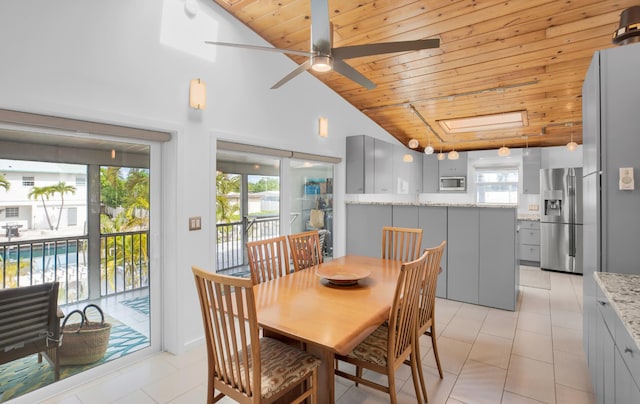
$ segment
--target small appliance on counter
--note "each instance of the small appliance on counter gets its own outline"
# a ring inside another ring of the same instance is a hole
[[[541,209],[540,224],[540,265],[542,269],[575,273],[583,273],[582,259],[583,239],[582,202],[582,168],[559,168],[557,169],[541,169],[540,174]]]

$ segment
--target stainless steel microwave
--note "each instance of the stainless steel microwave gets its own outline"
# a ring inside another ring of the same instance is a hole
[[[466,177],[462,176],[440,176],[439,189],[441,191],[466,191]]]

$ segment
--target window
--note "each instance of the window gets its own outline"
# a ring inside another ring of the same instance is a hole
[[[519,176],[518,168],[497,168],[495,169],[480,169],[476,170],[476,202],[480,204],[517,204],[517,196]]]
[[[19,217],[19,207],[7,207],[5,211],[5,217],[8,218],[15,218]]]
[[[33,176],[27,177],[28,176],[23,176],[22,179],[22,185],[25,186],[34,186],[35,182],[34,178]]]

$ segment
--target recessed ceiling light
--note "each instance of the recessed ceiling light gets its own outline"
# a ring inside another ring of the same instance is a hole
[[[438,124],[444,129],[446,133],[456,133],[477,131],[505,129],[523,127],[528,125],[527,111],[517,111],[505,113],[453,119],[443,120],[437,120]]]

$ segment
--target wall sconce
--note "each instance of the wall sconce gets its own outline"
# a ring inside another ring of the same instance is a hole
[[[319,119],[318,126],[318,134],[319,136],[324,138],[328,137],[328,118],[324,117],[320,117]]]
[[[111,151],[111,159],[115,159],[116,157],[116,151],[117,150],[113,149]]]
[[[197,109],[202,110],[206,109],[206,86],[205,82],[200,79],[192,79],[190,83],[190,87],[189,100],[191,107]]]

